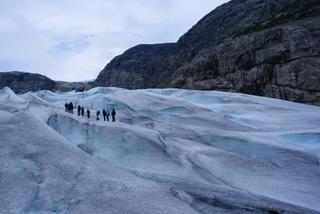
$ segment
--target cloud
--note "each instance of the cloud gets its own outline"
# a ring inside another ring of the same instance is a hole
[[[217,6],[227,1],[224,0],[117,0],[1,0],[0,25],[0,71],[18,70],[44,74],[53,79],[59,80],[76,81],[94,79],[104,66],[114,57],[129,48],[141,43],[151,43],[174,42],[201,18]]]

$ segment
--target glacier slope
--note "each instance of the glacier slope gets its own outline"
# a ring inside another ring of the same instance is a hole
[[[0,91],[1,177],[0,184],[1,194],[0,210],[9,213],[118,213],[248,213],[252,212],[259,213],[313,213],[320,212],[318,200],[320,196],[320,168],[319,163],[320,139],[320,108],[316,107],[272,99],[239,94],[169,89],[128,90],[116,88],[96,88],[86,92],[58,94],[46,91],[16,95],[10,89],[6,88]],[[116,108],[118,113],[118,123],[109,123],[94,120],[94,110],[90,119],[64,113],[64,103],[69,101],[96,110]]]

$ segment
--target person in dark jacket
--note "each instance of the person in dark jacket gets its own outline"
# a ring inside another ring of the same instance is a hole
[[[107,112],[106,112],[104,108],[102,113],[104,121],[106,121]]]
[[[82,105],[81,110],[81,116],[84,117],[84,107]]]
[[[99,115],[100,117],[100,112],[99,109],[96,113],[97,118],[95,119],[100,120]]]
[[[69,105],[69,110],[72,115],[73,113],[74,106],[72,102],[70,102]]]
[[[66,112],[70,111],[68,109],[68,105],[69,107],[68,103],[65,103],[65,112]]]
[[[87,110],[87,117],[90,118],[90,111],[88,107]]]
[[[116,112],[114,108],[113,109],[111,115],[112,113],[112,122],[115,122],[116,121],[115,116],[116,116]]]
[[[81,108],[80,104],[79,106],[78,104],[78,116],[80,116]]]

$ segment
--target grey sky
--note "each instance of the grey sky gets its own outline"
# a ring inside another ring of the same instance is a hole
[[[127,49],[138,44],[174,42],[201,18],[216,7],[228,0],[0,0],[0,71],[7,71],[16,70],[43,74],[53,79],[58,80],[76,81],[94,79],[107,63],[115,56],[120,54]]]

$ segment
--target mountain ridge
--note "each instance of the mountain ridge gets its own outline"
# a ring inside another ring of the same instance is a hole
[[[0,88],[8,87],[12,89],[16,93],[25,93],[29,91],[49,90],[54,91],[59,91],[64,92],[74,90],[84,90],[86,83],[84,82],[72,82],[56,81],[49,78],[44,75],[37,73],[32,73],[21,71],[9,71],[7,72],[0,72]]]

